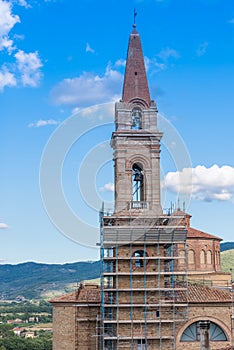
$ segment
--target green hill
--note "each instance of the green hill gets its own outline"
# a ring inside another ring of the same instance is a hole
[[[100,261],[94,262],[82,262],[63,264],[42,264],[31,262],[14,265],[0,265],[0,299],[4,300],[11,299],[21,298],[30,299],[39,299],[44,298],[48,299],[60,294],[68,293],[76,288],[78,282],[85,280],[98,279],[100,274]],[[234,279],[234,249],[226,250],[221,253],[221,262],[223,271],[230,272],[230,269],[233,269],[232,279]],[[227,241],[228,245],[224,248],[231,247],[233,243]]]
[[[223,271],[228,272],[232,272],[232,280],[234,280],[234,249],[230,250],[227,250],[222,252],[221,255],[221,266]]]
[[[93,279],[99,277],[100,271],[100,261],[95,262],[81,262],[59,265],[61,264],[42,264],[31,262],[14,265],[0,265],[0,299],[14,299],[18,297],[29,299],[35,299],[43,297],[50,291],[52,295],[66,293],[74,289],[78,282],[85,280]]]

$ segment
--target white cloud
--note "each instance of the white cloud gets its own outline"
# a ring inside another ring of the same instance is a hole
[[[10,33],[15,24],[20,23],[20,17],[12,12],[12,4],[15,3],[25,8],[31,7],[27,0],[7,0],[9,1],[0,0],[0,51],[4,51],[5,56],[11,56],[10,60],[11,63],[6,63],[2,65],[0,73],[0,91],[2,92],[5,86],[17,86],[19,82],[24,86],[29,86],[33,87],[37,86],[42,76],[40,69],[43,66],[39,57],[38,52],[27,53],[22,50],[19,50],[15,44],[17,40],[23,40],[25,36],[18,34],[10,35]],[[16,62],[12,62],[12,54],[14,51],[16,52],[13,57]]]
[[[163,49],[162,49],[157,56],[163,60],[165,62],[170,58],[176,58],[176,59],[180,57],[179,53],[174,49],[168,47]]]
[[[119,98],[119,91],[121,91],[121,88],[123,77],[121,73],[113,69],[108,65],[105,72],[103,76],[96,75],[92,73],[85,72],[78,77],[73,78],[65,79],[59,83],[52,89],[51,94],[52,101],[57,105],[64,104],[72,105],[76,104],[80,107],[101,103],[108,102]]]
[[[218,200],[223,201],[233,200],[234,196],[234,168],[229,166],[225,166],[219,167],[218,165],[214,165],[209,168],[200,165],[194,168],[186,168],[179,172],[171,172],[166,175],[163,181],[163,187],[164,187],[175,193],[192,194],[193,197],[199,200],[206,201]]]
[[[103,121],[105,119],[110,120],[114,120],[109,116],[113,116],[114,114],[115,106],[114,101],[111,102],[101,106],[97,104],[96,105],[92,105],[88,107],[84,108],[77,108],[73,111],[76,112],[73,114],[79,113],[79,116],[90,119],[95,118],[95,120],[99,120]]]
[[[151,60],[146,56],[144,56],[144,60],[145,66],[146,71],[148,71],[152,62],[152,60]]]
[[[41,119],[39,120],[36,122],[35,122],[28,124],[29,129],[30,128],[32,127],[36,128],[45,126],[50,125],[58,125],[59,123],[58,121],[51,119],[45,120]]]
[[[10,52],[13,48],[13,42],[9,37],[9,33],[11,30],[15,25],[15,24],[20,22],[20,19],[18,15],[14,15],[12,12],[12,7],[11,3],[6,1],[0,0],[0,51],[4,49],[6,49]]]
[[[17,3],[21,6],[27,8],[31,8],[31,5],[26,2],[28,1],[24,0],[18,0]]]
[[[156,58],[150,58],[146,56],[145,55],[144,60],[146,71],[161,71],[167,68],[165,63],[159,62],[158,61]]]
[[[3,91],[4,88],[8,86],[8,87],[12,86],[16,86],[17,83],[15,78],[13,74],[8,71],[7,68],[3,67],[2,70],[1,72],[0,70],[0,91]]]
[[[112,183],[108,183],[106,184],[98,190],[101,192],[114,192],[114,184]]]
[[[25,36],[22,34],[14,34],[14,37],[13,35],[14,39],[19,40],[24,40]]]
[[[157,57],[150,58],[146,56],[144,58],[145,65],[146,69],[146,71],[155,72],[161,71],[167,69],[168,66],[171,61],[171,59],[177,59],[180,57],[179,53],[175,50],[171,48],[164,48],[166,49],[162,49],[156,56]]]
[[[38,52],[26,53],[22,50],[20,50],[13,56],[15,56],[17,63],[18,69],[20,73],[23,86],[29,86],[34,87],[38,86],[40,80],[42,76],[40,69],[42,65],[41,61],[38,55]]]
[[[119,59],[115,62],[115,66],[118,67],[125,67],[126,63],[126,60],[122,59]]]
[[[74,115],[78,113],[81,109],[80,107],[74,107],[72,110],[72,115]]]
[[[196,52],[199,57],[204,55],[206,53],[208,46],[208,42],[203,42],[199,47]]]
[[[87,43],[86,46],[86,52],[95,53],[95,50],[91,47],[89,43]]]
[[[0,229],[7,229],[9,226],[5,223],[1,223],[0,221]]]

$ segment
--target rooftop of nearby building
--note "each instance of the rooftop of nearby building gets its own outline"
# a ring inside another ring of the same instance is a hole
[[[232,297],[229,291],[211,287],[207,287],[195,285],[189,285],[188,288],[188,303],[215,303],[232,302]],[[76,291],[62,296],[57,297],[49,301],[52,303],[94,303],[98,304],[101,302],[100,287],[97,285],[82,285]],[[177,301],[186,302],[186,291],[177,291]]]
[[[191,239],[192,238],[197,239],[195,238],[204,239],[213,239],[217,240],[222,241],[222,238],[216,236],[202,231],[196,229],[191,227],[188,227],[188,233],[187,237]]]
[[[188,302],[191,303],[216,303],[231,302],[232,298],[231,293],[227,290],[211,287],[207,287],[196,285],[192,285],[188,286]],[[180,292],[177,292],[180,298],[184,301],[186,300],[186,295],[184,291]]]
[[[187,237],[190,239],[210,239],[215,240],[222,241],[222,238],[219,237],[196,229],[191,227],[190,225],[191,215],[179,209],[172,214],[172,216],[184,217],[185,219],[185,224],[187,228],[188,232],[188,233]]]
[[[56,297],[49,301],[52,303],[68,303],[72,302],[89,303],[100,303],[101,301],[100,289],[99,285],[91,284],[80,284],[80,285],[77,290],[77,291],[64,295]]]

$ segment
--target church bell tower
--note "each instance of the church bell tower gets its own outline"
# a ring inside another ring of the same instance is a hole
[[[119,215],[131,215],[136,216],[146,212],[150,215],[158,215],[162,213],[160,201],[160,142],[162,135],[157,128],[157,108],[155,102],[151,100],[147,80],[141,43],[139,35],[135,27],[130,35],[128,49],[125,76],[122,96],[122,100],[116,104],[115,113],[115,120],[116,130],[113,134],[111,144],[114,151],[115,175],[115,213]]]
[[[104,207],[100,213],[101,223],[101,280],[100,341],[99,346],[101,350],[111,350],[128,349],[135,350],[175,349],[175,335],[179,325],[187,318],[186,279],[186,240],[187,232],[182,218],[163,214],[160,201],[160,142],[162,134],[157,127],[157,108],[155,102],[151,100],[148,86],[140,37],[134,24],[129,40],[122,98],[115,106],[115,130],[112,135],[111,144],[114,154],[115,206],[113,214],[105,213]]]

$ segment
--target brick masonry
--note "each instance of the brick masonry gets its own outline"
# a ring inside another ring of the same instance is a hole
[[[139,34],[134,29],[130,36],[122,100],[116,104],[115,118],[116,130],[112,135],[111,145],[114,150],[115,176],[115,211],[113,216],[107,218],[109,224],[105,229],[110,230],[113,236],[118,230],[118,225],[127,227],[127,231],[144,224],[148,230],[153,222],[161,216],[163,228],[165,223],[186,226],[188,233],[187,248],[181,245],[172,245],[177,260],[167,258],[165,244],[155,243],[147,245],[135,244],[118,246],[118,260],[113,259],[113,275],[119,275],[118,279],[113,277],[113,290],[118,289],[118,320],[112,324],[106,316],[104,327],[107,337],[120,336],[118,349],[139,350],[137,340],[147,338],[147,350],[174,350],[174,341],[176,341],[176,350],[200,350],[200,341],[188,342],[181,342],[181,337],[185,329],[191,324],[200,320],[209,320],[220,326],[228,337],[228,341],[212,342],[211,346],[212,350],[218,350],[230,346],[233,338],[231,293],[222,291],[218,288],[210,288],[199,285],[200,281],[207,282],[211,285],[221,281],[219,286],[230,282],[230,275],[222,273],[220,265],[220,238],[190,227],[191,216],[179,210],[168,218],[162,216],[160,197],[160,142],[162,135],[157,128],[157,106],[150,98]],[[93,285],[81,286],[77,291],[52,300],[53,308],[53,350],[100,350],[100,337],[101,333],[100,314],[101,299],[99,287]],[[131,208],[133,199],[132,178],[134,163],[140,166],[144,180],[142,189],[143,207]],[[189,286],[187,292],[182,288],[174,294],[170,291],[182,280],[175,280],[179,276],[185,276],[187,270],[190,281],[195,281],[196,285]],[[134,265],[134,259],[130,260],[135,250],[146,250],[144,267]],[[133,130],[133,110],[137,108],[141,115],[141,124],[139,130]],[[146,334],[142,333],[142,323],[145,317],[145,308],[149,313]],[[170,276],[172,264],[177,273],[173,282]],[[117,312],[113,302],[112,315],[114,321]],[[135,338],[133,346],[124,337]],[[131,288],[136,288],[132,293],[130,301],[130,292],[124,290]],[[188,309],[183,307],[188,295]],[[161,292],[162,289],[170,289],[169,294]],[[105,295],[116,295],[114,291],[109,291]],[[180,316],[188,311],[188,318]],[[113,250],[117,257],[117,247]],[[138,272],[134,274],[135,266]],[[180,221],[176,224],[177,216]],[[127,306],[132,302],[132,307]],[[108,313],[109,305],[105,312]],[[111,326],[111,332],[107,325]]]

